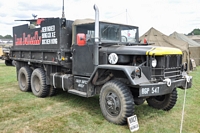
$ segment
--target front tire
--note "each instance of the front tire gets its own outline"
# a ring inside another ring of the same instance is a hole
[[[127,121],[127,117],[132,116],[134,112],[134,102],[133,97],[130,90],[129,89],[125,84],[117,80],[112,80],[103,85],[100,94],[100,105],[103,116],[110,122],[121,125],[126,123]]]
[[[26,92],[31,91],[31,77],[32,69],[31,71],[30,67],[26,66],[22,67],[21,67],[18,74],[18,81],[19,87],[21,91]]]
[[[177,99],[177,92],[176,88],[169,94],[168,94],[160,96],[151,97],[147,99],[146,99],[149,106],[150,106],[157,109],[161,109],[165,111],[168,111],[174,107],[176,103]]]
[[[47,85],[46,84],[46,76],[44,70],[40,68],[38,68],[34,70],[31,77],[31,88],[34,95],[38,97],[46,97],[49,93],[49,89]]]

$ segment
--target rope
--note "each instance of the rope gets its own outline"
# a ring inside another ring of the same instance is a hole
[[[184,94],[184,99],[183,104],[182,115],[180,129],[180,133],[182,133],[183,124],[184,118],[184,112],[186,99],[186,92],[187,88],[186,90],[187,84],[187,79],[186,77],[186,82]]]
[[[124,11],[116,15],[112,16],[107,19],[109,19],[113,18],[125,13]]]

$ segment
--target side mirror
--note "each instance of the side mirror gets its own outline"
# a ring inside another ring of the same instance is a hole
[[[77,36],[77,42],[78,46],[85,46],[86,42],[86,35],[83,33],[78,33]]]

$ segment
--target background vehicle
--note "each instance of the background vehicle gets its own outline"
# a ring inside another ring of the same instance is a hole
[[[85,97],[91,97],[97,95],[100,97],[100,104],[101,110],[105,118],[109,121],[116,124],[122,124],[126,123],[126,119],[134,114],[134,105],[141,105],[146,99],[150,106],[158,109],[162,109],[167,111],[173,108],[177,99],[177,92],[176,88],[186,89],[191,87],[191,78],[186,74],[187,64],[182,65],[182,53],[179,49],[162,47],[151,46],[147,44],[139,44],[139,36],[138,27],[129,25],[105,22],[99,21],[99,10],[95,4],[95,20],[90,19],[70,21],[64,18],[42,18],[35,20],[30,20],[31,24],[36,24],[33,26],[27,24],[13,27],[14,45],[11,50],[10,58],[16,61],[17,76],[20,89],[25,92],[32,90],[33,94],[39,97],[53,96],[56,88],[60,88],[73,94]]]
[[[0,59],[2,59],[3,51],[2,47],[0,47]]]
[[[5,60],[5,64],[8,66],[14,66],[15,64],[16,63],[12,60],[11,60],[9,56],[10,52],[10,45],[7,45],[0,47],[0,59]]]

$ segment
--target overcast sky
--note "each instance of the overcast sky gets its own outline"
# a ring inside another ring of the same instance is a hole
[[[127,23],[132,25],[139,26],[140,36],[152,27],[153,27],[165,34],[168,35],[175,31],[182,33],[187,33],[191,32],[195,28],[200,28],[200,0],[65,0],[65,14],[66,18],[72,20],[84,18],[94,18],[94,11],[93,6],[95,3],[99,7],[100,15],[100,20],[105,20],[114,22]],[[18,22],[13,20],[22,19],[33,19],[32,14],[36,14],[39,18],[46,17],[61,17],[62,9],[62,0],[4,0],[0,0],[0,35],[5,35],[9,34],[12,35],[12,27],[27,22]]]

